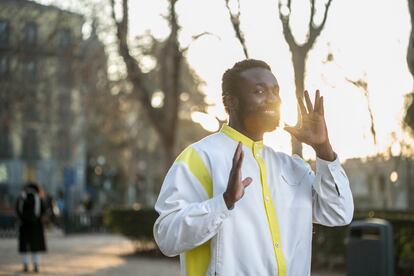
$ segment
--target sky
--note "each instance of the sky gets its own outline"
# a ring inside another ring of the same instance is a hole
[[[325,113],[331,143],[342,160],[349,158],[369,156],[386,150],[392,143],[392,133],[398,139],[402,139],[401,123],[404,112],[404,96],[412,90],[413,82],[406,63],[406,51],[411,27],[407,1],[403,0],[349,0],[345,1],[333,0],[325,27],[308,56],[305,86],[310,92],[311,98],[316,89],[320,89],[325,101]],[[177,5],[177,11],[181,27],[180,42],[183,47],[190,45],[187,56],[189,62],[196,72],[206,83],[202,88],[206,94],[208,102],[213,104],[206,116],[192,116],[210,130],[216,130],[219,124],[213,119],[215,115],[222,119],[226,116],[221,100],[221,76],[225,70],[244,57],[241,47],[234,34],[225,5],[225,0],[194,1],[188,0],[180,0]],[[241,27],[245,35],[249,53],[252,58],[262,59],[270,64],[279,82],[282,101],[282,123],[296,124],[296,113],[295,90],[290,52],[282,33],[282,28],[278,15],[278,0],[263,0],[251,1],[241,0]],[[130,36],[137,36],[149,30],[157,37],[162,38],[169,34],[168,24],[162,15],[167,15],[168,2],[164,0],[130,0]],[[306,35],[309,13],[309,0],[294,0],[292,7],[291,22],[294,34],[298,41],[303,41]],[[265,143],[279,151],[290,153],[290,136],[281,127],[265,136]],[[370,129],[370,122],[366,99],[362,90],[351,84],[347,79],[356,80],[362,79],[368,83],[369,97],[374,119],[378,143],[374,145]],[[308,147],[304,147],[304,158],[314,158],[314,151]],[[192,36],[207,32],[214,34],[192,41]],[[333,53],[333,62],[325,63],[328,53]]]
[[[407,2],[391,0],[339,1],[333,0],[325,27],[308,56],[305,86],[313,96],[315,89],[320,89],[325,99],[325,112],[331,143],[341,159],[373,155],[390,147],[392,132],[399,138],[403,137],[401,125],[404,109],[404,95],[411,91],[413,83],[406,64],[406,51],[411,26]],[[221,101],[221,76],[225,70],[244,57],[241,47],[235,37],[223,0],[198,1],[180,0],[176,6],[182,28],[180,39],[183,46],[189,45],[192,36],[206,31],[215,35],[205,36],[191,44],[187,56],[191,65],[206,83],[203,89],[209,101],[216,105],[209,110],[210,114],[224,119],[225,113]],[[241,1],[241,27],[244,32],[250,56],[254,58],[262,59],[269,63],[280,84],[282,101],[282,121],[291,124],[296,123],[293,70],[289,48],[283,37],[281,24],[278,15],[277,1],[261,0],[259,1]],[[158,15],[167,13],[166,1],[139,0],[130,2],[131,26],[131,34],[139,34],[149,29],[158,37],[162,37],[169,33],[166,21]],[[298,0],[292,7],[292,27],[297,41],[303,41],[305,37],[309,14],[308,0]],[[290,137],[281,127],[265,136],[265,143],[280,151],[290,153]],[[369,97],[377,133],[378,144],[374,145],[370,129],[370,122],[366,99],[362,90],[354,86],[347,79],[355,80],[364,79],[368,84]],[[304,150],[304,158],[311,158],[315,154],[307,146]],[[332,53],[334,58],[333,62],[325,63],[328,53]]]

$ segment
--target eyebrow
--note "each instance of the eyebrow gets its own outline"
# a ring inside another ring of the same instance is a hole
[[[264,83],[262,82],[254,84],[257,86],[259,85],[264,87],[268,86]],[[279,89],[279,85],[276,81],[276,84],[271,87],[278,87]]]

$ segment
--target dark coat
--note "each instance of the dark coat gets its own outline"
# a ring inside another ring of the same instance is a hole
[[[23,253],[28,252],[46,252],[46,245],[44,232],[44,228],[42,218],[45,212],[45,208],[43,200],[40,200],[40,214],[39,211],[36,215],[35,209],[37,193],[33,192],[34,193],[24,193],[23,196],[19,197],[16,203],[16,212],[20,222],[19,229],[19,252]]]

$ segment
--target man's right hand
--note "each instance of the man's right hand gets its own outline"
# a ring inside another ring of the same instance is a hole
[[[230,172],[227,188],[223,195],[226,204],[228,209],[232,209],[235,203],[243,197],[245,188],[252,183],[252,178],[248,177],[243,180],[242,181],[241,170],[244,155],[241,142],[239,142],[236,149],[233,157],[233,161],[232,168]]]

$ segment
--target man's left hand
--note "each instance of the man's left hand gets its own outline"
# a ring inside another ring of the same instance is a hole
[[[314,106],[312,104],[309,95],[307,91],[304,92],[304,96],[306,104],[306,108],[303,99],[298,99],[299,106],[301,115],[297,125],[293,127],[286,125],[284,129],[301,142],[310,145],[315,151],[318,157],[325,160],[332,161],[336,158],[329,141],[328,133],[324,116],[324,105],[323,98],[320,94],[319,90],[316,91]]]

